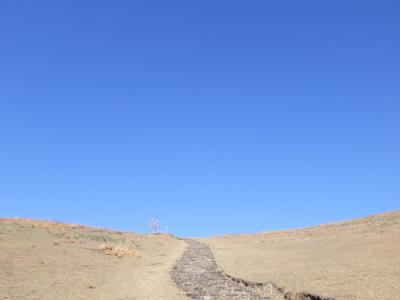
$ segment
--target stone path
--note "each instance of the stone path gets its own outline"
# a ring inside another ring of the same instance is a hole
[[[209,247],[195,240],[185,239],[189,246],[181,258],[176,264],[171,271],[171,276],[177,285],[189,298],[197,300],[212,300],[216,299],[243,300],[249,299],[260,300],[268,299],[273,300],[334,300],[336,299],[323,297],[309,293],[299,292],[294,293],[286,291],[272,282],[260,283],[249,282],[226,274],[218,268],[214,257]]]
[[[177,285],[186,295],[192,299],[200,299],[204,300],[209,299],[271,299],[270,297],[262,296],[257,292],[258,286],[250,286],[244,282],[235,279],[228,276],[218,269],[213,254],[208,246],[199,242],[188,239],[186,241],[189,246],[185,253],[172,270],[170,274]]]

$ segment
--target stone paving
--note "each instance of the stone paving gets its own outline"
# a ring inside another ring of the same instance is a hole
[[[214,257],[209,247],[195,240],[187,239],[188,247],[182,257],[176,264],[171,271],[171,276],[177,285],[189,298],[197,300],[212,300],[216,299],[243,300],[249,299],[260,300],[268,299],[273,300],[336,300],[331,298],[322,297],[308,293],[300,292],[293,293],[286,291],[282,288],[278,287],[275,283],[271,282],[260,283],[250,282],[228,275],[218,268]]]
[[[224,274],[217,266],[213,254],[208,246],[199,242],[188,239],[186,241],[189,246],[184,254],[171,271],[171,276],[177,285],[186,295],[192,299],[200,300],[213,299],[271,299],[271,298],[259,295],[256,291],[255,287],[249,286]]]

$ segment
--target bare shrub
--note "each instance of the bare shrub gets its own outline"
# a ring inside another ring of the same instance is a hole
[[[152,234],[156,234],[160,233],[160,222],[159,220],[155,218],[151,218],[149,221],[148,227],[149,227],[151,235]]]

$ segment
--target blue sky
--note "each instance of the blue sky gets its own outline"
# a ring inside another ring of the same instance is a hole
[[[147,231],[147,222],[152,216],[160,219],[162,226],[179,235],[197,236],[235,232],[251,232],[309,225],[356,217],[400,208],[400,5],[398,1],[134,1],[18,1],[4,0],[0,5],[0,215],[51,219],[135,231]]]

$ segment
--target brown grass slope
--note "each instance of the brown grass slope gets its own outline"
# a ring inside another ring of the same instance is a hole
[[[149,236],[130,233],[125,233],[93,228],[78,225],[41,221],[18,219],[0,219],[0,299],[181,299],[185,298],[177,289],[170,278],[169,273],[175,262],[182,254],[186,248],[186,243],[168,235],[157,235]]]
[[[291,293],[305,292],[322,296],[348,300],[357,299],[400,299],[400,211],[366,217],[350,221],[301,229],[279,231],[245,235],[231,235],[203,239],[211,248],[220,267],[227,273],[235,277],[254,282],[273,282]]]

